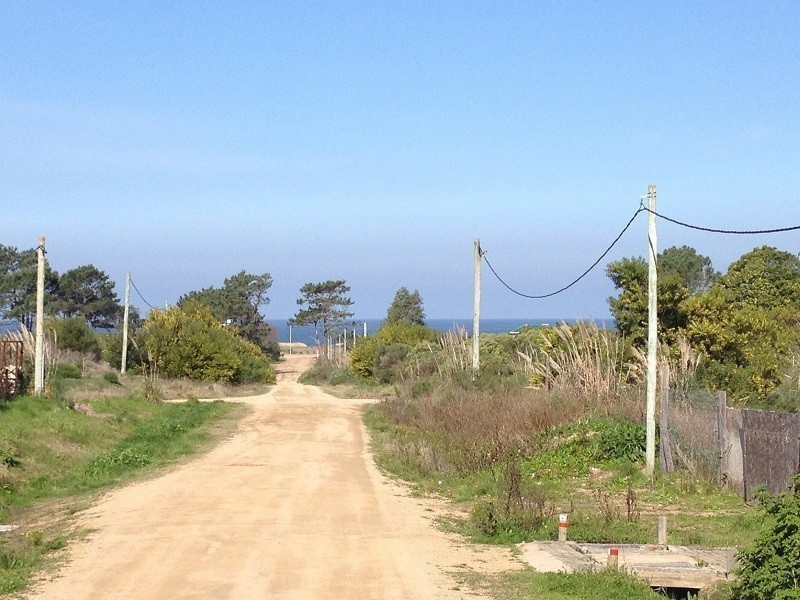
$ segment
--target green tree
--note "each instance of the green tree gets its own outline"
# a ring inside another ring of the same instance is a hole
[[[701,373],[707,385],[724,389],[732,395],[733,399],[746,400],[752,397],[763,402],[781,384],[783,370],[800,339],[797,332],[800,325],[800,259],[787,252],[764,246],[747,253],[731,265],[726,273],[718,279],[708,292],[691,298],[684,305],[688,318],[686,332],[688,341],[705,355]]]
[[[800,308],[800,258],[793,254],[768,246],[762,246],[744,255],[732,264],[725,275],[719,282],[726,299],[740,306],[747,305],[769,308],[786,307]]]
[[[418,325],[424,325],[425,316],[421,296],[417,290],[411,292],[405,287],[401,287],[396,293],[392,302],[387,311],[385,324],[404,323]]]
[[[342,327],[345,322],[354,315],[349,309],[353,302],[347,295],[351,289],[344,280],[330,280],[320,283],[307,283],[300,290],[302,295],[296,303],[302,307],[289,322],[296,325],[314,325],[315,333],[318,345],[321,341],[319,336],[320,332],[325,340],[331,339],[334,333]]]
[[[211,287],[189,293],[179,299],[178,305],[182,306],[189,301],[196,300],[208,306],[214,316],[221,322],[233,328],[245,339],[257,345],[264,351],[276,358],[279,354],[275,333],[266,321],[262,310],[270,301],[267,293],[272,284],[272,279],[269,273],[254,275],[243,270],[226,279],[221,288]]]
[[[692,295],[708,290],[719,275],[713,268],[710,258],[697,253],[695,248],[684,246],[667,248],[658,258],[658,265],[659,273],[675,275]]]
[[[618,331],[627,337],[634,345],[642,346],[646,343],[648,306],[648,265],[644,259],[637,257],[620,259],[609,264],[606,269],[606,273],[620,292],[620,296],[608,298],[611,313],[615,320]],[[667,260],[666,266],[659,266],[657,289],[658,319],[659,334],[662,340],[669,342],[676,336],[678,331],[686,326],[687,318],[683,303],[692,293],[687,286],[685,274],[674,271]],[[666,249],[665,255],[671,256],[671,249]]]
[[[101,354],[101,350],[98,337],[91,329],[84,318],[80,316],[74,317],[53,319],[47,323],[48,327],[55,333],[55,339],[58,349],[71,350],[78,352],[90,354],[99,359]]]
[[[14,247],[0,245],[0,315],[6,318],[18,319],[21,323],[29,329],[33,329],[35,320],[37,276],[38,262],[36,249],[25,250],[21,251]],[[46,314],[52,314],[52,304],[51,299],[55,297],[58,289],[58,274],[50,268],[45,260],[45,310]]]
[[[105,273],[90,264],[66,271],[59,277],[57,299],[54,304],[56,310],[65,317],[81,316],[95,327],[110,328],[121,321],[123,313],[123,309],[114,290],[115,283]]]

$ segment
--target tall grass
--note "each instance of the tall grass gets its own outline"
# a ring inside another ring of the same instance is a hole
[[[458,374],[463,373],[472,368],[472,355],[471,342],[465,328],[455,328],[441,336],[439,340],[440,351],[434,353],[438,375],[452,377]]]
[[[636,355],[631,356],[623,339],[614,332],[599,328],[593,323],[581,322],[573,326],[563,323],[551,329],[556,337],[542,335],[540,345],[518,353],[523,361],[525,372],[532,382],[556,394],[582,399],[584,412],[591,414],[619,415],[635,418],[641,417],[641,410],[638,406],[638,386],[646,369],[646,364]]]

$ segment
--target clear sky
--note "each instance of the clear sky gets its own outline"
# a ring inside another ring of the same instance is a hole
[[[115,280],[121,297],[126,270],[149,302],[162,305],[189,291],[216,285],[239,270],[273,274],[269,318],[290,317],[303,283],[343,278],[351,285],[357,318],[382,317],[399,286],[420,290],[429,317],[468,317],[472,302],[472,240],[479,236],[495,268],[514,286],[534,295],[557,289],[581,272],[602,252],[635,211],[650,182],[658,186],[659,211],[697,224],[733,228],[761,228],[800,224],[800,2],[783,2],[262,2],[23,2],[0,4],[0,244],[33,248],[39,235],[47,236],[50,263],[59,272],[91,262]],[[483,307],[485,317],[605,317],[612,287],[600,268],[571,291],[545,302],[511,296],[485,270]],[[770,244],[792,252],[800,250],[798,234],[748,238],[702,235],[661,223],[658,246],[691,244],[721,269],[756,245]],[[646,220],[642,215],[608,259],[646,254]]]

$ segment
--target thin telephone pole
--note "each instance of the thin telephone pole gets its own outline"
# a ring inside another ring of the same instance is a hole
[[[130,306],[130,298],[131,276],[129,271],[126,276],[125,299],[124,309],[123,328],[122,351],[120,373],[125,375],[127,366],[127,355],[128,333],[129,310]]]
[[[481,289],[481,257],[480,241],[478,237],[474,241],[474,300],[473,323],[473,354],[472,358],[473,372],[473,376],[479,371],[480,365],[480,342],[479,338],[480,330],[480,311]]]
[[[647,362],[647,391],[646,414],[646,458],[645,471],[648,476],[652,476],[654,472],[655,460],[655,407],[657,384],[657,348],[658,344],[657,325],[657,233],[655,212],[656,208],[656,185],[648,185],[648,254],[649,258],[648,293],[648,339]]]
[[[39,237],[39,244],[37,248],[37,286],[36,307],[35,330],[35,351],[34,374],[34,393],[38,396],[42,395],[44,391],[44,305],[45,252],[45,236]]]

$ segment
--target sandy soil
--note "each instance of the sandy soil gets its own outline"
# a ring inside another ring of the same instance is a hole
[[[444,507],[439,502],[414,498],[375,469],[360,416],[360,400],[341,400],[295,382],[300,372],[309,365],[310,356],[292,356],[282,367],[278,383],[268,395],[231,400],[251,404],[253,411],[242,422],[236,435],[205,456],[163,476],[111,492],[80,516],[78,526],[93,530],[85,542],[73,544],[65,568],[33,589],[32,599],[207,599],[304,598],[446,599],[483,597],[470,589],[459,589],[457,574],[465,571],[494,572],[520,567],[508,549],[470,545],[454,535],[438,531],[433,520]]]

